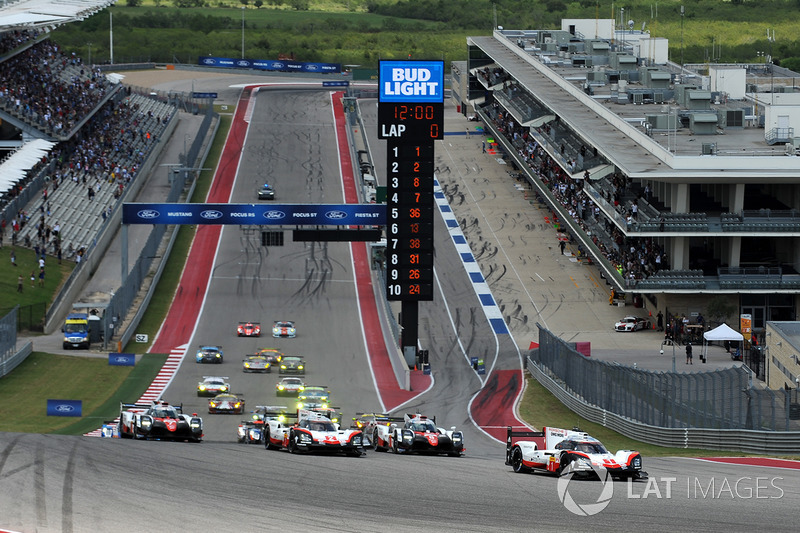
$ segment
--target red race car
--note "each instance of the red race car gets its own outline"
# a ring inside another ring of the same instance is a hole
[[[240,337],[260,337],[261,333],[261,324],[256,322],[239,322],[237,329],[237,335]]]

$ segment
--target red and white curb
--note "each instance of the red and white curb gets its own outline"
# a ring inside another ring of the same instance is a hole
[[[185,344],[172,349],[170,354],[159,372],[149,387],[135,403],[148,404],[160,399],[166,389],[172,382],[185,356],[189,344]],[[102,427],[85,434],[83,436],[94,437],[102,437]],[[113,420],[115,424],[119,422],[119,416]]]

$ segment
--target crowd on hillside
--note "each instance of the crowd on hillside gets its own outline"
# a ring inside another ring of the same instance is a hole
[[[56,43],[44,40],[0,64],[0,107],[36,127],[54,136],[64,135],[69,132],[103,100],[111,86],[99,70],[93,70],[85,67],[77,56],[63,54]]]
[[[545,150],[527,128],[516,123],[511,115],[496,102],[486,109],[496,128],[518,149],[519,154],[546,185],[570,215],[626,280],[640,280],[669,267],[665,251],[652,238],[626,238],[621,230],[602,215],[600,208],[584,190],[585,179],[573,179]],[[622,175],[613,175],[608,179],[614,194],[609,193],[609,203],[622,214],[630,217],[629,208],[622,205],[621,198],[629,184]]]

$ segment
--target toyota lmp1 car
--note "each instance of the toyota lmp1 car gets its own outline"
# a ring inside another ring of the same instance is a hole
[[[196,363],[204,363],[219,364],[223,363],[223,354],[221,346],[209,345],[201,345],[196,354]]]
[[[258,355],[246,355],[242,363],[244,373],[271,373],[271,363],[266,359],[268,358]]]
[[[285,337],[294,338],[296,335],[296,330],[293,321],[275,321],[272,330],[273,337]]]
[[[211,414],[223,413],[232,414],[243,414],[245,407],[245,400],[239,396],[227,393],[225,394],[220,394],[209,400],[208,405],[208,412]]]
[[[649,475],[642,470],[642,458],[638,451],[621,450],[613,454],[606,450],[600,441],[579,430],[569,430],[545,427],[542,432],[514,432],[509,426],[507,434],[506,464],[511,466],[516,473],[535,472],[546,472],[559,476],[571,473],[575,475],[590,478],[597,478],[604,472],[613,479],[646,479]],[[519,437],[534,437],[544,441],[544,449],[540,451],[538,442],[532,440],[514,440]]]
[[[447,454],[451,456],[461,456],[465,451],[463,433],[456,430],[455,426],[446,430],[435,425],[435,419],[419,414],[405,414],[403,427],[398,427],[399,418],[387,417],[388,425],[381,423],[374,426],[371,442],[374,451],[385,451],[390,448],[396,453],[413,452],[435,454]]]
[[[261,324],[257,322],[239,322],[237,328],[237,336],[242,337],[260,337],[261,333]]]
[[[187,415],[182,412],[182,405],[172,405],[162,401],[145,404],[131,404],[121,403],[121,409],[118,427],[118,432],[121,438],[168,440],[186,440],[199,443],[203,437],[203,420],[195,414]]]
[[[615,331],[620,332],[631,332],[650,329],[650,322],[643,318],[631,316],[626,316],[616,323],[614,327]]]
[[[336,452],[361,457],[363,449],[363,435],[361,431],[356,429],[341,429],[339,425],[320,413],[301,409],[297,412],[298,422],[289,429],[279,447],[288,449],[291,454],[303,451]],[[275,441],[270,439],[271,444]]]
[[[229,377],[211,376],[203,376],[203,382],[198,382],[197,391],[197,396],[201,397],[204,396],[215,396],[222,393],[226,393],[232,390],[228,381]]]

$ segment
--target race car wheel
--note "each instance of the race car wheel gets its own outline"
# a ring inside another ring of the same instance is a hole
[[[397,444],[397,440],[394,436],[392,439],[392,449],[393,453],[398,454],[400,453],[400,450],[398,448]]]
[[[264,438],[264,446],[266,450],[269,450],[273,448],[272,443],[271,445],[270,434],[269,429],[266,429],[266,431],[262,433],[262,438]]]
[[[512,449],[511,458],[511,463],[514,473],[524,473],[529,470],[523,466],[523,460],[521,448],[516,446]]]
[[[297,453],[298,451],[295,433],[291,432],[290,433],[288,447],[289,452],[292,453]]]
[[[573,461],[573,458],[570,456],[566,456],[561,459],[561,463],[556,473],[559,477],[560,476],[564,475],[564,472],[569,466]]]
[[[378,452],[382,451],[386,451],[386,448],[379,445],[379,443],[378,432],[376,428],[373,433],[372,442],[373,447],[374,451]]]

